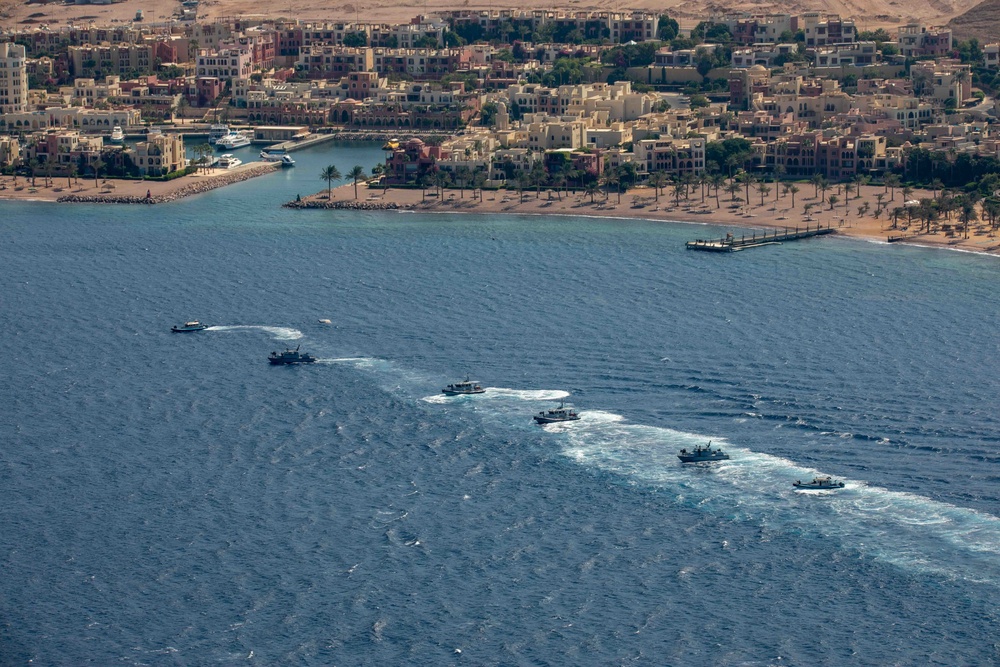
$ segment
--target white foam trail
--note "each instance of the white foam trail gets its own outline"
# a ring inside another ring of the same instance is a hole
[[[578,463],[672,490],[680,502],[690,502],[711,512],[738,512],[775,528],[835,540],[840,548],[857,549],[886,562],[947,577],[958,577],[1000,585],[1000,518],[972,509],[959,507],[910,492],[886,490],[855,480],[845,480],[846,488],[834,491],[796,491],[791,482],[829,473],[803,467],[790,460],[737,447],[718,437],[711,440],[730,454],[730,460],[694,466],[681,464],[676,456],[678,449],[707,443],[710,437],[663,428],[625,423],[617,414],[586,410],[579,421],[545,428],[563,437],[563,453]]]
[[[514,398],[529,401],[557,400],[569,397],[570,393],[562,390],[526,390],[497,387],[487,387],[485,396],[489,397],[506,398]]]
[[[226,326],[213,326],[209,327],[204,331],[223,331],[246,330],[259,330],[270,334],[277,340],[296,340],[300,339],[304,336],[300,331],[293,328],[258,325],[228,325]]]
[[[558,400],[570,396],[568,392],[560,390],[520,390],[508,388],[485,387],[485,393],[470,395],[447,396],[443,394],[438,394],[422,397],[421,401],[433,404],[447,404],[451,402],[470,400],[480,401],[490,399],[511,399],[527,401]]]

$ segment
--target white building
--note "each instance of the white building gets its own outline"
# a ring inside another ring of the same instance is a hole
[[[0,114],[17,113],[27,110],[28,81],[26,71],[26,51],[24,46],[11,43],[0,43]]]

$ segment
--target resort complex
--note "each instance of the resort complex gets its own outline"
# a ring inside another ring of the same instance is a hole
[[[417,17],[404,24],[238,18],[201,23],[192,9],[168,22],[17,27],[0,36],[0,170],[30,176],[169,178],[211,162],[200,138],[197,160],[185,153],[183,138],[206,137],[219,126],[244,143],[297,140],[329,133],[385,140],[386,158],[371,179],[382,186],[627,190],[638,185],[689,189],[695,183],[746,189],[777,191],[782,183],[801,180],[824,192],[816,207],[849,201],[850,190],[867,183],[896,187],[925,187],[934,196],[895,205],[895,217],[936,219],[964,210],[965,219],[995,221],[1000,208],[996,193],[1000,156],[995,90],[1000,86],[1000,43],[955,40],[950,29],[913,23],[890,30],[861,31],[850,19],[818,13],[712,16],[686,28],[669,16],[639,12],[457,11]],[[892,213],[881,201],[872,214]]]

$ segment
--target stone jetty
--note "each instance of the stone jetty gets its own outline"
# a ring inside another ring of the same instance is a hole
[[[285,203],[282,207],[300,209],[323,209],[346,210],[398,210],[411,209],[412,207],[394,202],[345,200],[333,200],[306,198]]]
[[[176,181],[181,186],[166,192],[153,194],[149,196],[106,193],[91,195],[74,194],[60,197],[55,201],[71,203],[147,204],[157,204],[169,202],[247,180],[280,169],[280,163],[262,162],[237,171],[216,176],[202,177],[182,177]],[[157,186],[161,182],[150,182],[150,190]]]

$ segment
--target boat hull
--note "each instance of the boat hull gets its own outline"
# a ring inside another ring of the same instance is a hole
[[[314,358],[309,358],[293,360],[289,360],[273,358],[269,358],[269,363],[273,365],[290,365],[310,363],[313,363],[317,360]]]
[[[792,484],[796,489],[805,490],[836,490],[844,488],[845,484],[841,482],[830,484],[817,485],[810,483],[801,483],[797,482]]]
[[[679,454],[678,457],[682,462],[686,463],[709,462],[714,461],[729,460],[729,456],[725,454],[721,455],[704,456],[688,455],[683,455]]]
[[[580,419],[580,416],[560,418],[555,418],[540,416],[537,415],[533,417],[535,421],[539,424],[559,423],[563,422],[576,421]]]
[[[481,394],[485,393],[487,391],[484,389],[464,391],[462,390],[457,391],[455,390],[441,389],[442,393],[448,396],[468,395]]]

